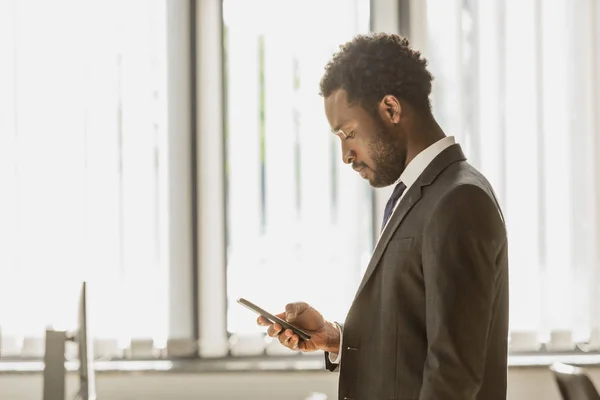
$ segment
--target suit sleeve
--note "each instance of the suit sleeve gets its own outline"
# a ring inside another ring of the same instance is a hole
[[[503,220],[494,200],[481,188],[471,185],[462,185],[454,188],[438,201],[433,211],[431,219],[426,223],[422,253],[426,303],[426,329],[428,348],[419,400],[443,399],[448,400],[475,400],[483,379],[488,335],[492,319],[498,272],[496,260],[506,242],[506,233]]]

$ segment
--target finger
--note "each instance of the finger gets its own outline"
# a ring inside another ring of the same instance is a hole
[[[288,336],[284,334],[280,334],[278,337],[279,341],[282,345],[286,347],[290,347],[289,345],[290,339],[291,341],[291,336]]]
[[[274,324],[270,326],[267,331],[268,336],[272,337],[276,337],[280,335],[282,329],[280,325],[278,324]]]
[[[276,317],[281,319],[286,320],[286,312],[283,312],[275,315]]]
[[[286,347],[293,349],[297,348],[298,343],[299,341],[299,337],[292,332],[292,331],[288,329],[278,336],[280,343]]]
[[[265,317],[259,316],[257,319],[257,324],[261,326],[270,326],[272,323],[264,318]]]
[[[267,335],[270,337],[275,337],[279,336],[279,332],[275,330],[274,330],[273,326],[270,326],[267,330]]]
[[[310,351],[308,345],[308,343],[304,340],[299,340],[297,347],[297,350],[300,351],[304,352],[306,351]]]
[[[299,340],[299,339],[298,335],[294,334],[293,334],[289,341],[289,345],[291,349],[296,350],[298,350]]]
[[[308,304],[303,302],[299,302],[295,303],[290,303],[286,305],[285,319],[290,322],[294,321],[297,317],[300,314],[305,311],[309,308]]]

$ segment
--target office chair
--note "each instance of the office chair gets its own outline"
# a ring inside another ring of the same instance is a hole
[[[557,362],[550,366],[550,369],[553,373],[563,400],[600,400],[600,396],[590,378],[582,368],[572,366]]]

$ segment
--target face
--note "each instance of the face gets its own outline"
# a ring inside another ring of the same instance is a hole
[[[350,164],[364,179],[368,179],[371,186],[376,187],[382,187],[392,185],[400,176],[405,169],[407,149],[406,144],[406,136],[401,127],[401,106],[397,99],[392,96],[385,96],[378,108],[378,115],[374,116],[358,104],[348,105],[346,92],[340,89],[333,93],[325,99],[325,112],[333,132],[340,138],[342,149],[342,156],[344,163]]]

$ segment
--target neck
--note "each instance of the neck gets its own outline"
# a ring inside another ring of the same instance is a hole
[[[434,143],[447,136],[432,116],[413,122],[408,136],[406,165],[420,153]]]

